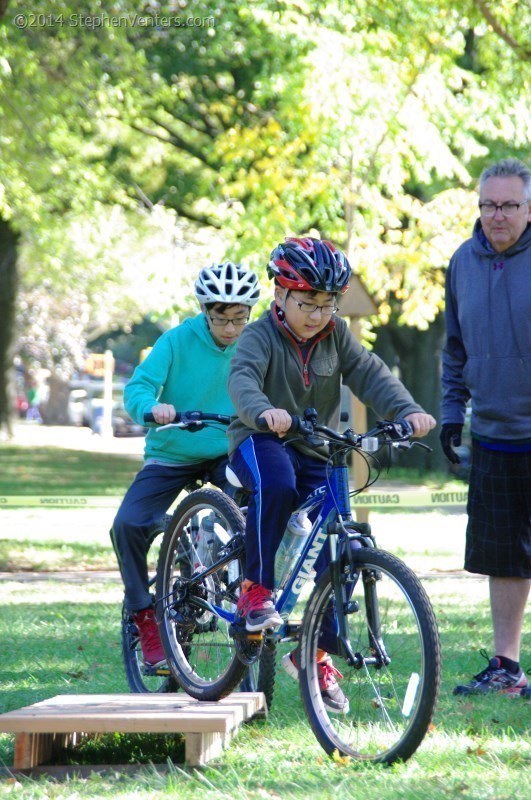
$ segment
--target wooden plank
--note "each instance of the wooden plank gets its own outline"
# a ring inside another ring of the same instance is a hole
[[[267,715],[264,695],[260,693],[235,693],[217,702],[200,702],[186,695],[162,694],[61,695],[0,715],[0,731],[15,733],[15,750],[14,769],[26,769],[34,767],[49,759],[80,734],[121,732],[128,733],[184,733],[186,761],[190,766],[199,766],[218,756],[240,724],[256,715]]]
[[[187,766],[202,766],[206,764],[211,760],[218,757],[222,754],[223,749],[229,741],[230,735],[221,734],[216,732],[208,733],[190,733],[185,736],[185,762]]]
[[[174,731],[187,732],[225,732],[261,711],[264,705],[263,697],[258,693],[239,693],[215,702],[200,702],[191,698],[175,699],[176,695],[156,695],[152,698],[148,695],[102,695],[60,696],[0,715],[0,730],[4,732],[56,732],[66,733],[80,731],[91,733],[117,730],[116,723],[119,718],[121,732],[147,732],[162,733]]]

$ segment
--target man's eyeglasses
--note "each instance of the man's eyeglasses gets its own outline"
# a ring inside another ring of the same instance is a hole
[[[520,207],[528,202],[524,201],[520,203],[508,202],[500,204],[497,204],[490,202],[479,203],[479,207],[481,216],[488,218],[495,216],[498,209],[500,209],[504,217],[511,217],[516,215]]]
[[[213,326],[222,328],[227,326],[230,322],[236,328],[245,326],[249,320],[250,315],[243,318],[228,318],[214,317],[209,314],[209,318]]]
[[[290,296],[302,312],[306,314],[311,314],[318,310],[324,316],[331,316],[338,311],[338,306],[334,305],[325,305],[321,306],[316,304],[312,304],[298,301],[291,295]]]

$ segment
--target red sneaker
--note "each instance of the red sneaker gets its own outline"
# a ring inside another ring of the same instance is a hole
[[[272,598],[272,593],[262,585],[255,583],[245,592],[240,595],[237,604],[238,613],[246,621],[246,629],[251,632],[262,630],[271,627],[277,627],[283,624],[283,620],[276,610]]]
[[[154,667],[162,666],[166,660],[157,625],[155,620],[154,609],[151,607],[132,613],[132,618],[137,628],[144,661],[147,666]]]
[[[338,683],[336,678],[342,679],[343,677],[339,670],[334,666],[331,657],[328,655],[317,663],[320,690],[324,705],[330,713],[345,714],[349,712],[349,700],[344,694]],[[281,660],[281,664],[290,677],[298,681],[299,677],[298,667],[295,654],[296,650],[283,656]]]

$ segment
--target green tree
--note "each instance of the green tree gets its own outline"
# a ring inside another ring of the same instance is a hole
[[[469,235],[476,212],[475,180],[485,163],[509,153],[524,156],[528,153],[527,116],[522,104],[529,68],[524,60],[525,23],[521,8],[506,2],[492,11],[512,32],[512,44],[485,20],[485,3],[479,11],[474,3],[385,3],[328,4],[322,12],[310,57],[313,67],[311,90],[315,113],[319,113],[322,174],[327,175],[329,188],[320,219],[315,224],[323,233],[343,243],[353,265],[379,304],[379,318],[373,321],[376,334],[375,349],[394,366],[399,365],[405,383],[424,406],[437,416],[440,390],[439,357],[443,336],[442,313],[445,269],[452,251]],[[438,446],[434,456],[417,455],[418,461],[434,465],[440,456]],[[330,208],[337,210],[333,220],[327,215]]]

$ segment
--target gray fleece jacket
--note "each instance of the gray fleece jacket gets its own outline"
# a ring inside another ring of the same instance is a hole
[[[229,393],[239,418],[228,429],[230,454],[249,436],[257,431],[256,420],[261,413],[270,408],[283,408],[293,415],[301,415],[307,407],[316,408],[320,423],[336,428],[339,423],[340,409],[340,388],[343,381],[364,404],[370,405],[379,417],[393,419],[424,410],[413,399],[410,394],[379,357],[367,351],[354,337],[343,319],[336,316],[313,342],[304,357],[296,340],[279,321],[274,304],[259,320],[247,326],[240,337],[231,365],[228,384]],[[305,447],[302,442],[295,442],[294,446],[315,456],[316,452]]]
[[[502,253],[495,252],[490,246],[477,219],[472,237],[457,250],[451,259],[446,278],[446,342],[443,352],[443,380],[442,423],[464,423],[466,402],[471,398],[471,431],[474,438],[518,443],[531,441],[531,228],[530,224],[517,242]]]

